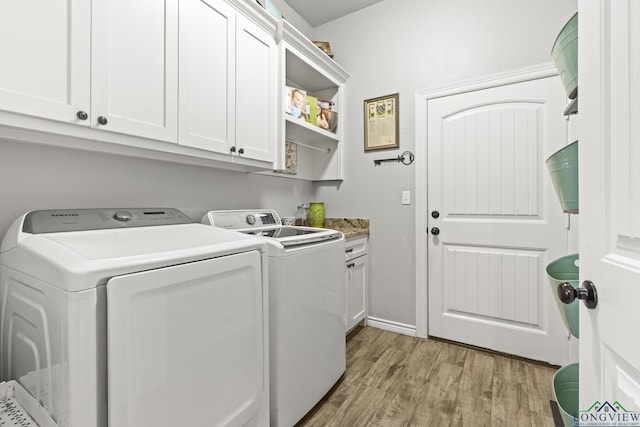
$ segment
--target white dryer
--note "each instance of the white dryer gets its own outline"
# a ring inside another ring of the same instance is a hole
[[[61,427],[156,427],[232,425],[267,426],[269,422],[267,271],[266,244],[260,239],[195,223],[176,209],[83,209],[36,211],[25,214],[11,226],[0,246],[0,376],[19,381],[43,406]]]

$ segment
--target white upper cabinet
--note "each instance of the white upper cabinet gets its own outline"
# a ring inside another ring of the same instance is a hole
[[[177,137],[177,0],[150,2],[139,0],[38,0],[29,2],[12,1],[0,3],[0,51],[3,57],[3,65],[0,69],[0,109],[36,117],[93,127],[125,134],[175,142]]]
[[[2,58],[0,69],[0,109],[8,111],[60,121],[71,122],[81,121],[76,117],[82,110],[88,115],[90,104],[90,61],[91,25],[90,20],[91,2],[82,0],[75,1],[61,0],[42,0],[38,1],[0,1],[0,54]]]
[[[234,104],[233,89],[234,82],[235,44],[235,10],[224,1],[216,0],[181,0],[180,5],[180,46],[179,50],[180,80],[179,144],[229,154],[235,140],[232,110]]]
[[[274,161],[275,134],[276,54],[274,37],[242,15],[223,0],[183,0],[180,4],[180,99],[179,144],[233,155],[238,159],[244,158],[270,162]]]
[[[239,155],[259,160],[273,162],[275,158],[277,107],[277,53],[274,38],[245,17],[238,15],[237,20],[236,43],[236,57],[235,116],[236,144]]]
[[[106,130],[171,142],[177,140],[177,86],[178,56],[177,52],[178,34],[178,0],[157,0],[152,2],[141,0],[92,0],[92,72],[90,125]]]

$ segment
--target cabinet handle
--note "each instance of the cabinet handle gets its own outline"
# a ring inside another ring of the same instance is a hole
[[[355,265],[355,263],[351,263],[347,265],[347,268],[353,268]]]
[[[236,152],[236,148],[237,147],[233,146],[230,148],[230,152],[232,153],[235,153]]]
[[[88,114],[84,111],[78,111],[76,115],[79,120],[87,120],[88,116]]]
[[[353,252],[354,249],[352,248],[348,248],[350,249],[346,249],[345,252],[345,253],[349,253]]]
[[[242,148],[241,147],[238,151],[239,154],[244,154],[244,149]]]
[[[103,116],[99,116],[97,119],[98,124],[102,125],[106,125],[108,122],[107,118]]]

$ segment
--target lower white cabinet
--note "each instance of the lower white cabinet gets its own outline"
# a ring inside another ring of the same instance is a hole
[[[345,247],[345,260],[346,264],[345,277],[345,308],[346,330],[347,332],[354,328],[361,321],[366,319],[367,311],[367,248],[368,236],[362,236],[349,239],[347,239]]]

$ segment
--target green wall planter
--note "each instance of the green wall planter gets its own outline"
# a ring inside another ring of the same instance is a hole
[[[551,178],[562,208],[565,213],[579,213],[579,195],[578,172],[578,141],[575,141],[559,150],[547,159],[546,162]]]

